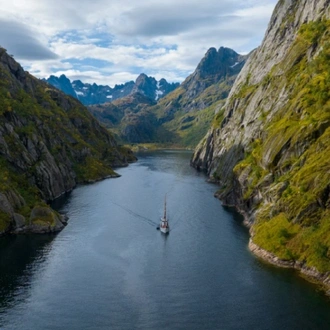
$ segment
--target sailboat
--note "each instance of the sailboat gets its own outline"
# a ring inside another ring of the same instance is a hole
[[[169,225],[166,213],[166,194],[165,196],[164,211],[164,215],[161,219],[160,226],[160,231],[165,234],[169,233]]]

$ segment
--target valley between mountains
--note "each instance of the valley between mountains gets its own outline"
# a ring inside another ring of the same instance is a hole
[[[155,79],[142,73],[135,81],[113,87],[71,81],[64,76],[39,80],[29,74],[1,47],[0,54],[0,93],[2,102],[0,108],[0,177],[0,233],[51,232],[62,230],[67,220],[49,207],[49,202],[80,184],[116,176],[113,167],[126,166],[137,159],[131,150],[123,145],[150,143],[166,146],[195,149],[190,164],[198,170],[206,172],[210,180],[218,185],[217,197],[226,205],[235,207],[244,216],[251,233],[250,249],[261,257],[277,265],[295,268],[329,288],[330,283],[330,3],[325,0],[303,0],[299,1],[279,0],[261,45],[249,54],[242,55],[226,47],[210,48],[200,62],[195,71],[180,84]]]

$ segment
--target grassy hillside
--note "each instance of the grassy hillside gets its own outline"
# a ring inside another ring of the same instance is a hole
[[[189,97],[186,89],[180,87],[159,101],[157,105],[150,110],[156,114],[159,121],[166,130],[173,136],[171,143],[185,147],[194,148],[205,135],[215,118],[215,117],[221,110],[229,93],[236,76],[232,76],[226,80],[213,84],[204,90],[196,97]]]

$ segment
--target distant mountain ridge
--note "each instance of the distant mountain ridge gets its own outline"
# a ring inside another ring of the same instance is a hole
[[[212,121],[216,112],[220,111],[238,74],[247,60],[248,55],[240,55],[230,48],[221,47],[217,50],[210,48],[200,62],[195,70],[180,86],[157,101],[149,96],[147,91],[152,89],[155,83],[140,76],[135,83],[139,88],[133,89],[133,93],[129,96],[113,102],[100,105],[89,106],[88,108],[92,114],[114,132],[125,142],[138,143],[155,142],[168,143],[191,147],[196,145],[199,140],[204,136]],[[142,96],[139,89],[145,91]]]
[[[107,85],[101,85],[84,83],[80,80],[75,80],[71,82],[64,74],[58,77],[52,75],[47,79],[43,79],[43,80],[67,94],[73,96],[85,105],[101,104],[117,100],[135,93],[139,93],[150,98],[151,99],[156,101],[169,93],[179,87],[180,83],[169,83],[163,78],[158,81],[153,77],[150,77],[143,73],[137,77],[136,81],[130,81],[124,84],[116,85],[113,89]]]

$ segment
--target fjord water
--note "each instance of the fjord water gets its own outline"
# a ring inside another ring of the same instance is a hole
[[[58,235],[5,237],[0,239],[0,329],[7,329],[328,329],[330,325],[330,306],[328,298],[313,285],[300,278],[294,271],[277,268],[267,265],[253,256],[247,249],[249,235],[242,223],[242,218],[233,211],[224,207],[212,196],[217,187],[205,181],[206,177],[189,166],[190,152],[163,151],[140,155],[137,163],[118,170],[121,177],[78,187],[68,196],[59,209],[70,217],[68,226]],[[155,229],[162,214],[165,193],[167,195],[168,213],[172,231],[166,236]]]

